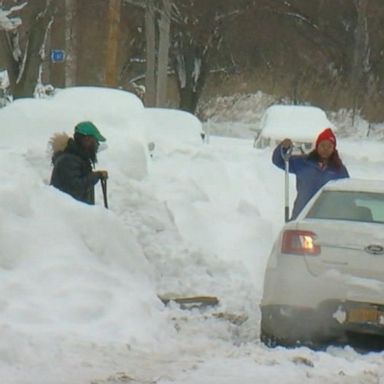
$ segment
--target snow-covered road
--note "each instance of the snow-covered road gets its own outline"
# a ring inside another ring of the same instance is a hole
[[[211,137],[209,143],[199,148],[186,148],[165,154],[159,153],[154,157],[148,184],[140,186],[165,204],[158,210],[158,221],[167,222],[166,231],[154,231],[140,235],[147,256],[155,266],[159,292],[176,295],[216,295],[220,300],[220,306],[204,309],[182,310],[176,305],[167,306],[167,315],[177,331],[176,335],[158,350],[139,353],[132,351],[124,373],[112,375],[99,383],[123,383],[127,375],[138,382],[175,383],[277,383],[384,383],[383,354],[375,353],[361,355],[350,347],[340,348],[331,347],[321,353],[304,348],[289,350],[283,348],[269,349],[259,342],[259,313],[258,304],[262,293],[263,271],[273,241],[283,223],[283,173],[270,164],[271,149],[258,150],[253,148],[251,140]],[[366,178],[376,178],[384,162],[380,154],[382,144],[366,143],[367,150],[364,154],[355,149],[359,142],[346,140],[340,142],[341,154],[352,176]],[[142,223],[146,209],[136,211]],[[295,196],[293,177],[291,183],[291,198]]]

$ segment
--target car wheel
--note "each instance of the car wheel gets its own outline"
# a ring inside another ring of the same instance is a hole
[[[321,332],[314,332],[312,325],[314,322],[312,316],[309,314],[304,312],[296,313],[292,312],[291,316],[282,315],[281,306],[272,306],[270,307],[261,307],[261,320],[260,339],[266,346],[271,347],[281,346],[289,348],[293,348],[301,346],[305,346],[316,350],[323,349],[325,340],[322,336]],[[308,315],[302,324],[306,324],[308,326],[297,327],[296,325],[303,320],[304,315]]]

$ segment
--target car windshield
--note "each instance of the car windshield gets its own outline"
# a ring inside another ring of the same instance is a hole
[[[306,216],[308,218],[335,220],[342,220],[379,223],[384,223],[384,194],[382,193],[359,192],[353,191],[323,191],[318,198]]]

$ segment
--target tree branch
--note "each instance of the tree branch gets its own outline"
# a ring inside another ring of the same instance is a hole
[[[8,31],[13,30],[17,28],[21,25],[22,21],[19,17],[14,17],[10,18],[9,15],[10,15],[14,12],[18,11],[25,7],[28,3],[26,2],[20,5],[11,7],[9,10],[3,10],[0,6],[0,30],[4,30]]]

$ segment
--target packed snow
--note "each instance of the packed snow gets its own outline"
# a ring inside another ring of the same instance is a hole
[[[337,128],[329,121],[324,111],[317,107],[309,106],[273,105],[266,110],[260,124],[260,135],[257,140],[278,142],[289,136],[294,141],[311,144],[318,133],[327,128],[332,128],[335,132]]]
[[[116,90],[84,87],[58,91],[53,98],[19,100],[0,110],[1,127],[0,157],[2,182],[0,186],[0,314],[0,377],[3,384],[28,384],[205,383],[363,383],[384,383],[384,353],[359,354],[350,347],[340,348],[330,347],[321,353],[306,349],[266,348],[259,340],[259,304],[262,292],[264,270],[270,249],[284,219],[284,174],[271,164],[271,148],[254,149],[253,138],[201,137],[202,125],[194,116],[180,111],[146,109],[135,95]],[[101,187],[96,184],[96,206],[85,205],[49,186],[51,165],[48,141],[54,133],[65,132],[71,135],[75,124],[83,120],[92,120],[107,139],[107,144],[99,151],[97,169],[108,169],[108,210],[104,208]],[[383,142],[351,138],[338,140],[340,153],[352,176],[368,179],[380,177],[384,165]],[[172,301],[166,305],[159,299],[196,295],[218,297],[219,305],[187,309]],[[294,182],[291,178],[291,198],[295,198]]]

